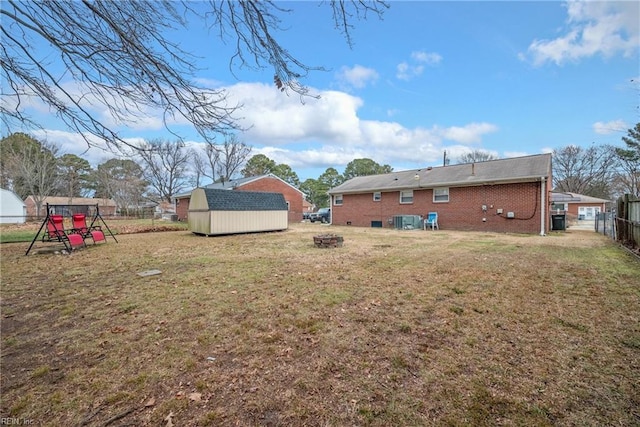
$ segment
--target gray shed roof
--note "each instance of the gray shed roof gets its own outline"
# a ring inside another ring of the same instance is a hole
[[[283,210],[287,211],[288,207],[283,195],[280,193],[258,192],[236,191],[231,191],[219,189],[203,188],[208,204],[209,210],[226,211],[248,211],[255,210],[259,211],[278,210]]]
[[[544,154],[521,157],[481,162],[437,167],[429,167],[378,175],[362,176],[353,178],[340,185],[329,190],[329,194],[358,193],[376,191],[396,191],[404,189],[409,189],[479,185],[493,183],[509,183],[535,181],[543,177],[549,179],[551,175],[551,154]]]

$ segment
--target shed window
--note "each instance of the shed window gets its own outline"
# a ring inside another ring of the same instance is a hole
[[[404,191],[400,191],[400,203],[403,204],[409,204],[413,203],[413,190],[408,190]]]
[[[449,188],[435,188],[433,191],[433,202],[448,202],[449,200]]]
[[[338,206],[343,204],[343,195],[339,194],[341,195],[335,195],[334,198],[334,205],[338,205]]]
[[[381,200],[381,192],[374,192],[373,195],[373,201],[376,202]]]

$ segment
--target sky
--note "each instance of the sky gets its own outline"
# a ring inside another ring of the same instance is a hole
[[[239,124],[246,129],[238,138],[253,148],[252,155],[263,154],[278,163],[288,164],[302,180],[316,178],[331,166],[341,173],[350,161],[364,157],[400,170],[442,165],[444,151],[454,164],[458,157],[475,149],[485,150],[500,158],[538,154],[569,145],[612,144],[622,146],[621,137],[640,120],[640,2],[471,1],[391,1],[381,20],[372,14],[365,20],[353,20],[352,48],[334,27],[329,8],[314,1],[278,3],[293,11],[282,18],[286,30],[278,33],[279,42],[306,65],[323,67],[325,71],[314,71],[300,81],[319,97],[302,100],[297,94],[280,92],[273,83],[273,70],[230,69],[231,46],[222,44],[198,23],[178,35],[181,48],[202,57],[197,79],[227,91],[230,100],[243,104]],[[95,165],[113,156],[95,148],[88,150],[85,142],[35,105],[32,113],[41,117],[45,130],[30,132],[40,139],[48,139],[61,145],[63,152],[81,155]],[[132,141],[155,138],[174,138],[161,125],[159,117],[150,112],[147,119],[119,128],[122,136]],[[202,142],[188,125],[177,123],[179,131],[192,147]]]

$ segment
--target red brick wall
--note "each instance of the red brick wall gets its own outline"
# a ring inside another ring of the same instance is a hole
[[[343,195],[343,206],[332,206],[332,224],[345,225],[349,222],[354,226],[370,227],[372,221],[382,221],[384,227],[394,227],[387,222],[395,215],[421,215],[425,217],[428,212],[437,212],[439,228],[444,229],[523,233],[540,233],[540,182],[529,183],[490,185],[485,186],[449,188],[449,202],[437,203],[432,202],[433,194],[432,189],[414,190],[414,199],[412,204],[399,204],[399,191],[391,192],[382,192],[382,201],[374,202],[372,193]],[[514,212],[516,219],[506,219],[507,212]],[[486,205],[488,211],[482,212],[482,205]],[[503,209],[503,213],[499,216],[496,209]],[[549,207],[544,205],[545,211]],[[548,201],[548,195],[544,198]]]
[[[188,211],[190,199],[190,197],[188,197],[184,198],[176,199],[176,213],[178,216],[178,220],[181,221],[187,221],[188,219]]]
[[[266,177],[258,180],[247,183],[236,189],[238,191],[250,191],[269,192],[282,193],[289,206],[288,219],[291,222],[298,222],[302,221],[303,215],[303,194],[277,178]]]
[[[604,203],[569,203],[568,205],[568,209],[567,213],[573,215],[577,217],[579,213],[579,207],[600,207],[600,211],[602,212],[606,212],[606,207]]]

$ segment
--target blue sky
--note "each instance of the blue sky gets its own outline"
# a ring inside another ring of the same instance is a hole
[[[398,170],[441,165],[444,150],[452,160],[473,149],[484,149],[500,157],[537,154],[568,145],[621,144],[621,137],[640,120],[640,71],[639,48],[640,7],[638,2],[417,2],[392,2],[381,20],[374,16],[353,23],[353,49],[333,26],[329,8],[314,1],[281,3],[294,11],[282,18],[287,31],[279,34],[281,44],[307,65],[324,67],[327,71],[314,71],[301,82],[321,97],[300,102],[298,95],[279,92],[273,83],[273,71],[237,70],[234,77],[229,70],[230,49],[211,36],[205,44],[206,32],[199,23],[180,35],[181,48],[203,57],[198,78],[228,91],[230,99],[243,103],[240,123],[249,130],[240,135],[240,139],[253,147],[253,154],[263,153],[276,162],[289,164],[301,179],[316,178],[330,166],[342,172],[347,163],[356,158],[369,158]],[[53,119],[46,119],[46,133],[32,133],[62,144],[65,152],[80,154],[86,150],[86,144]],[[133,140],[158,137],[173,138],[159,124],[158,117],[148,111],[149,119],[120,128],[122,135]],[[110,156],[94,148],[82,155],[95,165]],[[186,125],[176,124],[191,145],[198,146],[198,136]]]

